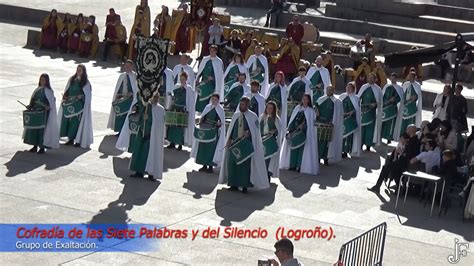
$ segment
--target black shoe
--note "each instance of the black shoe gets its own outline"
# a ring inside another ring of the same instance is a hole
[[[148,175],[148,180],[152,181],[153,182],[157,181],[156,180],[156,178],[155,180],[153,175]]]
[[[377,188],[374,186],[375,187],[367,188],[367,190],[372,192],[376,194],[379,194],[379,188]]]
[[[169,149],[175,149],[175,147],[174,143],[170,143],[167,147]]]
[[[232,186],[227,190],[234,191],[238,191],[238,187],[234,186]]]
[[[300,168],[296,168],[295,170],[296,172],[300,172]]]
[[[38,154],[44,154],[45,153],[45,149],[44,148],[40,148],[37,153]]]
[[[204,166],[199,169],[198,171],[201,172],[206,172],[207,170],[207,166],[204,165]]]
[[[249,193],[248,192],[247,188],[245,187],[241,189],[243,190],[241,192],[245,194]]]
[[[135,178],[143,178],[144,175],[141,173],[136,173],[131,175],[130,176],[130,177]]]
[[[36,145],[32,147],[32,148],[28,151],[32,153],[36,153],[37,151],[37,146]]]
[[[294,167],[292,167],[287,170],[291,171],[295,171],[297,169]]]
[[[324,165],[329,166],[328,159],[324,159],[323,162],[324,160]]]
[[[266,24],[262,27],[269,27],[269,23],[264,23]]]
[[[178,151],[182,151],[182,145],[179,145],[177,149]]]
[[[391,144],[391,140],[389,140],[388,139],[387,144]]]
[[[370,146],[366,146],[366,151],[370,152],[370,148],[372,148]]]
[[[207,173],[213,173],[213,167],[212,166],[208,166],[206,170],[204,171]]]
[[[69,146],[74,144],[74,140],[73,139],[69,140],[69,141],[64,144]]]
[[[348,158],[347,152],[346,154],[345,151],[342,155],[342,158]]]
[[[74,147],[80,147],[81,144],[80,143],[76,143],[75,142]]]

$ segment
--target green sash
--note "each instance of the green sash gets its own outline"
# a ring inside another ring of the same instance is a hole
[[[199,101],[202,101],[207,100],[211,97],[215,90],[215,83],[216,85],[215,77],[214,68],[213,70],[212,60],[209,60],[206,64],[202,72],[202,76],[204,81],[200,86],[199,84],[199,93],[198,97]],[[207,80],[207,76],[208,77],[211,76],[214,78],[213,80]]]
[[[382,121],[387,121],[393,119],[397,116],[398,110],[398,109],[397,105],[400,100],[400,98],[396,90],[393,86],[388,86],[383,97],[383,108]],[[395,101],[389,103],[389,100],[393,97],[395,97]]]
[[[224,79],[224,94],[227,94],[233,84],[239,80],[235,77],[236,74],[240,72],[239,67],[236,65],[234,65],[229,71],[227,75]]]
[[[240,85],[233,88],[233,89],[229,91],[225,97],[226,103],[226,105],[235,110],[235,109],[238,105],[240,100],[242,97],[244,93],[243,87]]]
[[[348,112],[355,111],[352,115],[344,117],[343,126],[343,138],[344,138],[350,135],[356,130],[358,126],[356,116],[355,109],[349,96],[342,101],[343,105],[344,113],[350,113]]]
[[[376,108],[372,108],[370,105],[374,103],[376,103],[376,99],[371,87],[369,86],[364,92],[361,97],[361,122],[362,126],[364,126],[370,124],[375,121],[376,117]]]
[[[416,102],[417,98],[415,101],[410,100],[412,99],[407,99],[405,103],[403,113],[403,119],[408,119],[414,117],[412,116],[416,116],[418,110]],[[413,95],[418,97],[414,88],[413,87],[411,84],[409,90],[411,90],[411,94],[413,97]],[[408,89],[404,94],[404,98],[406,99],[408,93]]]
[[[256,80],[260,82],[261,84],[264,80],[264,73],[265,69],[262,64],[258,58],[257,57],[254,64],[258,64],[256,66],[255,72],[253,68],[254,65],[251,66],[250,73],[250,80]],[[261,71],[256,70],[260,67]]]
[[[334,103],[329,97],[319,105],[317,107],[319,111],[319,116],[317,117],[317,121],[319,122],[329,124],[327,123],[332,123],[334,111]]]
[[[274,101],[277,105],[279,111],[281,112],[281,101],[282,103],[281,94],[281,89],[280,85],[276,85],[276,86],[272,88],[272,90],[269,95],[266,101],[266,103],[271,102],[269,101]]]

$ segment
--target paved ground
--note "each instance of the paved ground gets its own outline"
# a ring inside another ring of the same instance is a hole
[[[381,222],[387,222],[388,226],[384,260],[387,265],[447,265],[447,255],[453,253],[454,237],[474,245],[474,225],[461,221],[461,209],[455,206],[444,217],[430,217],[428,206],[424,207],[417,199],[409,197],[405,206],[395,211],[393,198],[384,191],[380,197],[365,190],[375,182],[388,147],[382,145],[377,152],[366,153],[359,159],[347,160],[330,167],[321,167],[321,173],[318,177],[283,172],[281,179],[273,179],[271,189],[246,195],[225,191],[223,186],[217,184],[217,174],[209,175],[196,172],[198,166],[189,159],[189,151],[166,151],[164,177],[161,184],[127,178],[128,155],[113,149],[116,139],[105,127],[115,80],[119,74],[119,67],[85,62],[93,88],[94,145],[88,150],[64,146],[41,157],[24,151],[30,148],[22,143],[21,106],[15,100],[27,101],[35,87],[39,74],[45,72],[50,74],[56,97],[60,97],[67,79],[74,71],[78,58],[64,59],[59,55],[24,49],[20,40],[26,36],[27,27],[1,24],[0,55],[2,66],[0,70],[0,148],[0,214],[0,223],[155,223],[178,229],[190,229],[232,225],[241,228],[267,228],[272,236],[277,226],[296,228],[333,227],[337,237],[331,241],[315,240],[301,240],[296,243],[296,256],[307,265],[327,265],[336,261],[339,249],[342,244]],[[144,253],[0,253],[0,259],[4,265],[23,264],[158,264],[163,265],[186,264],[254,265],[259,257],[272,255],[274,237],[264,239],[221,239],[171,240],[161,241],[160,252]],[[46,10],[55,5],[65,11],[67,1],[52,1],[43,5]],[[458,265],[472,265],[474,261],[473,248]],[[97,13],[105,13],[108,5],[97,2]],[[92,8],[81,3],[84,13]],[[125,6],[125,1],[117,1],[116,7]],[[133,9],[117,8],[122,14]],[[428,119],[431,113],[425,110],[424,115]]]

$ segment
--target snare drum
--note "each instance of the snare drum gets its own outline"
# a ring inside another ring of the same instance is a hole
[[[234,160],[237,165],[241,164],[253,156],[254,152],[254,149],[250,138],[244,137],[233,143],[229,148],[229,154],[230,158],[228,159]]]
[[[279,149],[278,143],[275,137],[274,136],[269,134],[269,135],[262,136],[262,141],[263,145],[264,155],[265,160],[270,158],[277,153],[278,153],[278,147]]]
[[[138,133],[140,126],[140,114],[137,112],[129,115],[128,120],[129,118],[129,129],[131,134],[138,134]]]
[[[23,111],[23,127],[26,129],[40,129],[45,128],[46,124],[46,112],[44,111],[34,111],[27,110]]]
[[[78,99],[76,98],[72,98],[74,99],[68,100],[62,103],[63,113],[64,117],[66,118],[70,118],[82,114],[83,110],[83,103]]]
[[[205,123],[197,125],[196,124],[194,131],[194,136],[196,140],[196,141],[206,143],[212,142],[216,140],[217,136],[217,132],[216,128],[209,124]]]
[[[317,140],[319,141],[323,141],[330,142],[332,139],[333,126],[332,124],[318,123],[317,121],[316,125],[317,129]]]
[[[165,125],[170,126],[188,127],[188,113],[186,112],[166,111],[165,116]]]
[[[304,130],[296,130],[286,135],[286,139],[289,146],[291,150],[293,150],[299,148],[305,144],[306,140],[306,131]]]
[[[131,97],[126,97],[117,100],[112,103],[112,105],[113,109],[116,114],[116,116],[121,116],[128,113],[129,110],[132,103],[133,98]]]

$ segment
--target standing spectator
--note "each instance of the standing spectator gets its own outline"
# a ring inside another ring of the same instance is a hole
[[[159,37],[163,39],[171,39],[171,33],[173,25],[172,24],[172,19],[169,13],[169,10],[167,6],[163,5],[162,6],[162,12],[155,17],[154,23],[154,27],[159,29]]]
[[[150,8],[148,4],[148,0],[141,0],[139,5],[136,6],[135,13],[134,21],[136,21],[139,12],[142,11],[143,15],[144,22],[146,22],[145,25],[141,26],[144,28],[143,31],[145,35],[146,36],[150,36],[150,29],[151,17]]]
[[[127,58],[131,60],[135,60],[138,54],[138,50],[136,46],[137,39],[141,36],[148,37],[146,30],[146,26],[147,22],[144,16],[144,12],[140,10],[135,18],[135,21],[131,31],[130,34],[128,45],[128,56]]]
[[[109,11],[109,13],[106,18],[106,22],[105,24],[106,28],[104,40],[107,41],[107,36],[112,35],[114,35],[115,34],[110,32],[116,31],[115,30],[115,24],[117,16],[120,20],[120,15],[115,13],[115,12],[114,8],[110,8]]]
[[[284,238],[280,240],[279,240],[274,244],[275,250],[275,254],[282,266],[302,266],[303,264],[299,262],[296,258],[293,257],[294,247],[291,241],[292,240],[286,239],[288,238]],[[270,262],[272,266],[276,266],[281,265],[274,259],[270,259],[269,262]]]
[[[278,24],[279,16],[281,13],[283,9],[283,6],[284,0],[271,0],[272,8],[267,11],[266,16],[266,22],[264,26],[265,27],[269,27],[269,23],[271,15],[274,14],[275,14],[275,26],[278,27]]]
[[[466,132],[468,129],[466,116],[468,112],[467,100],[466,99],[461,93],[463,89],[463,87],[461,84],[457,84],[455,88],[455,93],[453,97],[452,96],[451,107],[452,108],[451,121],[452,121],[459,132]]]
[[[191,15],[188,11],[188,4],[181,4],[177,11],[173,11],[173,15],[172,19],[173,23],[173,27],[171,33],[172,40],[175,41],[175,47],[174,51],[175,55],[182,53],[191,52],[194,48],[194,44],[195,40],[194,35],[194,30],[191,26]]]
[[[297,44],[299,46],[301,45],[301,41],[303,37],[304,33],[304,28],[302,24],[300,23],[298,15],[295,15],[292,22],[290,22],[286,29],[286,34],[288,39],[292,38],[296,45]]]
[[[451,86],[448,84],[446,84],[443,89],[442,93],[437,95],[433,103],[433,106],[435,109],[434,113],[433,118],[438,118],[443,121],[447,119],[448,117],[448,107],[452,93],[451,92]]]
[[[210,45],[214,45],[212,44],[219,46],[221,45],[223,36],[223,28],[220,24],[220,20],[217,18],[215,18],[211,21],[213,22],[208,31],[209,37],[208,45],[209,44]]]
[[[114,26],[110,28],[107,33],[109,33],[105,36],[105,40],[103,56],[103,61],[106,61],[110,49],[112,45],[118,45],[120,49],[120,57],[122,60],[127,50],[126,38],[127,38],[126,28],[122,25],[121,21],[120,16],[115,16],[115,21],[110,25]]]

